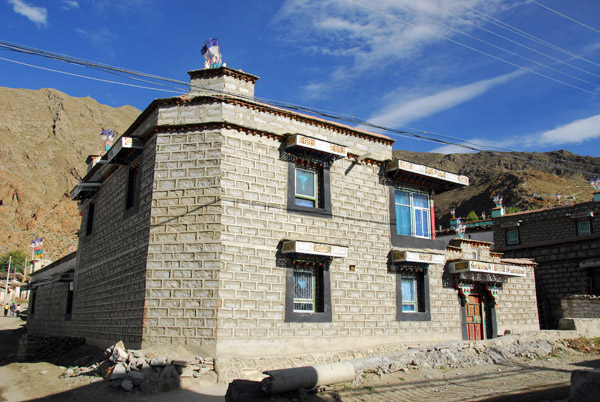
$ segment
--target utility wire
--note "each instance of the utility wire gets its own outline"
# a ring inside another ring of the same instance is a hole
[[[480,18],[501,28],[525,38],[548,47],[562,53],[596,66],[600,67],[600,64],[564,49],[537,37],[511,25],[493,17],[485,13],[468,6],[464,5],[458,1],[452,0],[447,0],[457,5],[463,9]]]
[[[600,34],[600,30],[598,30],[581,22],[559,12],[539,2],[534,0],[530,0],[531,2],[556,14],[560,16],[578,24],[593,31]]]
[[[317,109],[259,97],[252,98],[242,96],[224,91],[210,89],[193,84],[192,88],[212,92],[219,96],[233,96],[247,98],[248,100],[261,102],[273,106],[303,112],[333,120],[350,123],[384,132],[391,136],[417,139],[446,145],[450,145],[478,152],[484,151],[493,153],[501,156],[502,154],[496,151],[490,150],[490,148],[496,149],[496,147],[483,147],[476,144],[453,137],[443,135],[424,132],[420,134],[409,131],[391,128],[371,123],[363,119],[333,112],[329,112]],[[61,61],[72,62],[69,60],[77,60],[77,65],[101,69],[106,65],[62,55],[58,57],[51,53],[18,45],[21,49],[27,49],[23,53],[47,57]],[[133,78],[128,75],[139,75],[182,85],[189,85],[182,81],[130,70],[119,67],[110,66],[110,70],[125,74],[127,78]],[[74,74],[27,64],[18,61],[17,63],[47,70],[90,79],[148,89],[155,90],[159,88],[144,87]],[[521,158],[511,154],[513,158],[550,167],[574,171],[595,176],[596,172],[583,171],[545,163],[531,159]],[[5,42],[0,41],[0,49],[7,46]],[[506,152],[516,153],[517,151],[505,149]],[[13,61],[5,58],[1,60]]]
[[[595,77],[600,78],[600,75],[586,70],[567,62],[557,58],[533,48],[511,39],[486,28],[476,24],[468,20],[441,8],[437,6],[429,0],[431,6],[465,23],[475,27],[486,32],[523,48],[548,58],[557,62],[568,66],[572,68]]]
[[[503,62],[523,70],[545,78],[570,87],[595,96],[596,93],[560,80],[534,70],[509,61],[502,58],[452,39],[449,37],[435,32],[429,29],[415,25],[415,24],[405,21],[395,16],[380,10],[374,9],[356,1],[352,0],[348,0],[348,1],[368,10],[388,17],[410,26],[424,30],[434,35],[453,43]]]
[[[412,14],[426,19],[438,25],[453,31],[490,46],[530,62],[539,66],[569,77],[582,82],[589,84],[593,86],[597,86],[597,84],[577,77],[554,68],[542,63],[536,61],[494,44],[447,25],[425,15],[418,13],[406,8],[393,4],[396,7]]]
[[[185,91],[177,91],[169,90],[158,88],[142,86],[120,82],[92,77],[63,71],[35,65],[5,58],[1,57],[0,56],[0,60],[2,60],[30,67],[44,70],[77,77],[82,78],[103,82],[122,85],[126,86],[139,88],[144,89],[148,89],[161,91],[175,93],[182,93]]]

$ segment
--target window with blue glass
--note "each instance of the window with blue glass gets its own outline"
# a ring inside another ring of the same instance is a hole
[[[402,304],[401,308],[403,312],[418,312],[418,294],[417,287],[418,283],[416,275],[402,275],[401,280]]]
[[[395,190],[395,198],[396,230],[398,235],[411,236],[425,238],[431,238],[430,204],[428,195],[406,190]]]
[[[295,204],[298,206],[309,207],[314,208],[318,206],[318,172],[300,168],[296,168],[295,173],[296,176],[295,181]]]
[[[303,213],[327,217],[331,217],[331,201],[329,167],[320,163],[303,160],[298,158],[294,161],[289,161],[288,180],[288,210]]]

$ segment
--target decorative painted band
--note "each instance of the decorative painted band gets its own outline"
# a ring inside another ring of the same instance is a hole
[[[298,253],[316,255],[320,255],[332,257],[345,258],[348,256],[348,248],[346,247],[328,244],[291,240],[293,241],[287,241],[283,243],[282,252],[283,254],[292,253]]]

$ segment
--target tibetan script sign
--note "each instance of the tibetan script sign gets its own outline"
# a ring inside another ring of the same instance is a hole
[[[340,156],[347,157],[347,151],[346,147],[336,144],[297,134],[289,137],[286,141],[286,148],[297,146],[314,150],[326,153]]]
[[[522,266],[488,262],[480,261],[459,261],[457,262],[450,262],[449,265],[450,273],[472,272],[476,272],[510,276],[526,277],[526,267]]]
[[[348,248],[346,247],[328,244],[316,243],[301,241],[287,241],[283,243],[282,253],[300,253],[312,255],[319,255],[344,258],[348,256]]]

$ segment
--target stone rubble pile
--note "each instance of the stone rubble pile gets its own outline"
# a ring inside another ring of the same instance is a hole
[[[381,374],[411,369],[448,368],[455,368],[489,364],[496,364],[513,358],[522,357],[534,359],[547,356],[555,349],[563,349],[567,346],[560,340],[553,341],[545,339],[519,339],[518,337],[509,335],[489,341],[470,342],[466,341],[450,342],[426,347],[414,348],[382,356],[375,356],[352,360],[357,376],[366,372],[375,372]]]
[[[175,358],[171,359],[165,355],[158,355],[152,351],[134,350],[127,350],[121,340],[107,349],[104,354],[105,360],[87,367],[74,367],[66,370],[62,377],[73,377],[83,375],[99,375],[116,387],[120,387],[127,391],[138,389],[144,393],[164,392],[180,388],[182,378],[192,378],[203,379],[209,382],[216,382],[216,374],[214,370],[214,363],[212,358],[196,356],[183,359]]]

